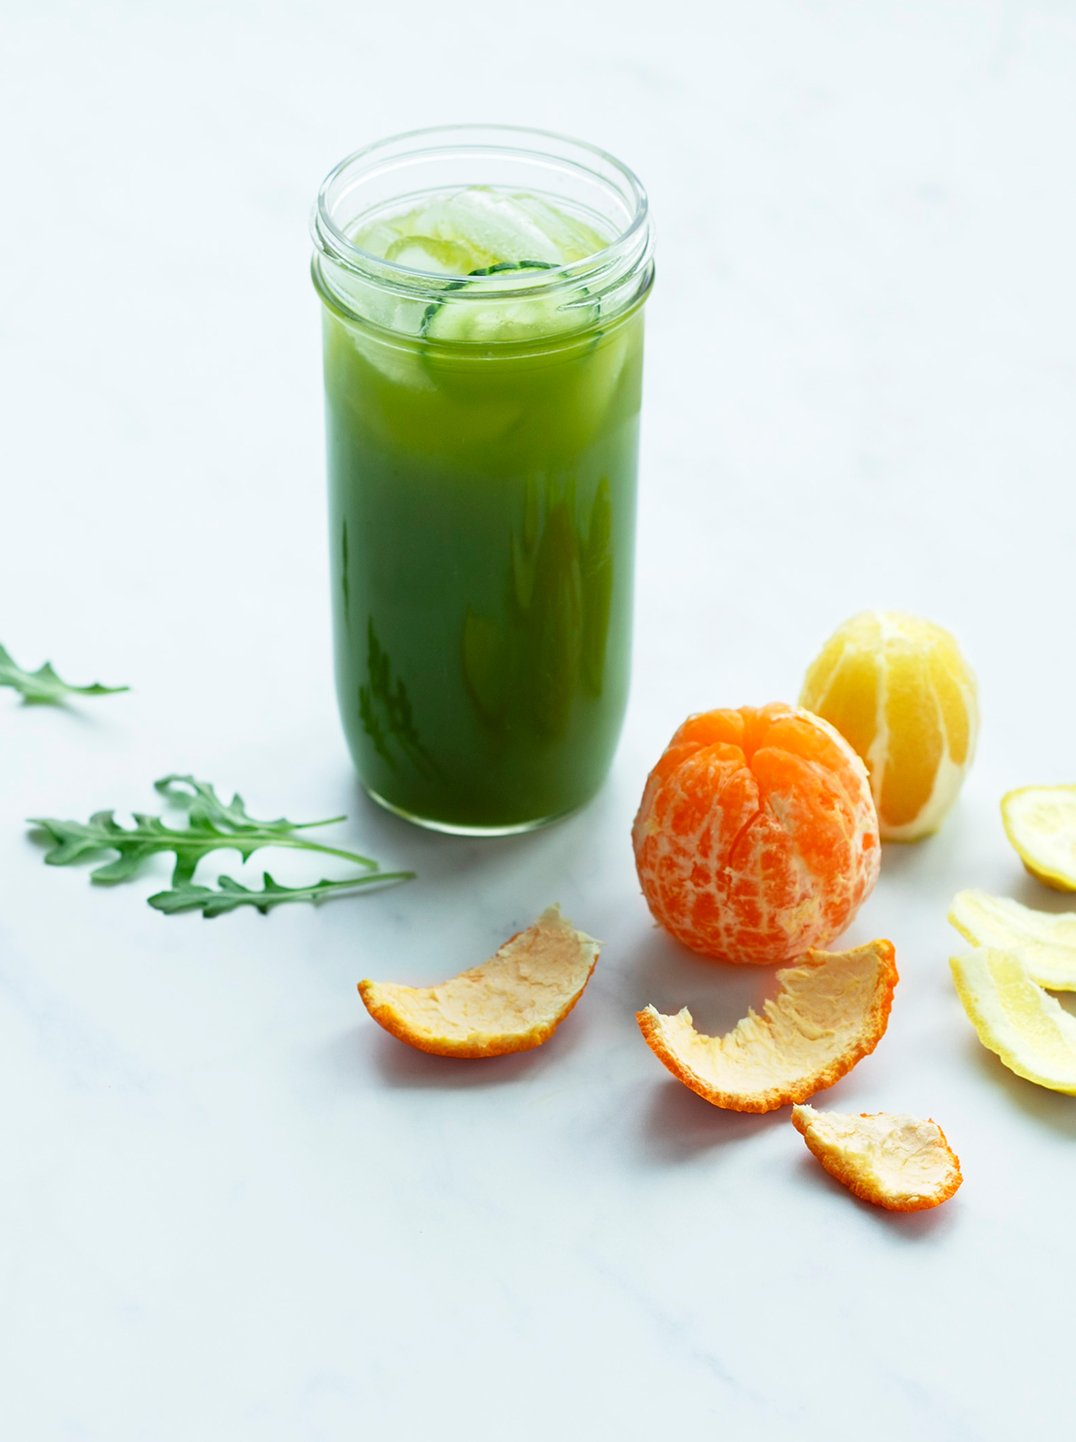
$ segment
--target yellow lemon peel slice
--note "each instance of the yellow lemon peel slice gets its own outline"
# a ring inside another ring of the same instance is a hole
[[[892,942],[877,940],[841,953],[810,951],[798,964],[777,971],[778,995],[764,1003],[761,1015],[752,1010],[725,1036],[707,1036],[695,1030],[688,1009],[669,1016],[648,1005],[636,1018],[645,1039],[658,1058],[683,1083],[713,1105],[734,1111],[761,1113],[804,1100],[836,1082],[875,1047],[886,1029],[898,976]]]
[[[1027,870],[1046,885],[1061,891],[1076,891],[1076,786],[1023,787],[1009,792],[1002,798],[1001,809],[1005,832]]]
[[[994,896],[978,890],[963,890],[954,897],[948,920],[975,947],[990,947],[1016,955],[1033,981],[1054,991],[1076,991],[1076,913],[1051,914],[1027,907],[1012,899]]]
[[[602,943],[572,927],[556,906],[549,907],[531,927],[508,939],[489,960],[433,987],[415,987],[364,980],[357,985],[361,998],[374,1020],[400,1040],[427,1053],[464,1058],[486,1058],[530,1049],[545,1043],[577,1003],[596,965]]]
[[[824,1169],[860,1199],[893,1211],[918,1211],[938,1206],[953,1195],[962,1183],[961,1167],[940,1126],[935,1121],[902,1114],[879,1113],[857,1115],[817,1110],[810,1106],[796,1105],[790,1119]]]
[[[983,1046],[997,1054],[1001,1061],[1018,1076],[1051,1090],[1076,1095],[1076,1019],[1031,978],[1020,959],[1011,952],[985,946],[950,960],[956,990]]]

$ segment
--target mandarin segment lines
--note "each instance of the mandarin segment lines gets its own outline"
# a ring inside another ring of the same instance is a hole
[[[877,825],[865,768],[850,746],[828,723],[804,711],[777,704],[758,709],[720,710],[692,716],[680,727],[649,776],[632,831],[639,881],[654,917],[680,942],[702,954],[738,963],[768,964],[788,961],[813,946],[828,944],[845,929],[877,880],[880,858]]]

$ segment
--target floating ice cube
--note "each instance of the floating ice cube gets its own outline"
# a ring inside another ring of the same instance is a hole
[[[425,297],[413,298],[382,287],[361,276],[340,272],[334,276],[333,292],[346,310],[382,330],[407,336],[418,337],[421,333],[424,316],[429,302]]]
[[[517,197],[488,187],[469,187],[435,200],[416,219],[421,221],[424,233],[441,240],[457,242],[482,255],[484,265],[537,259],[555,265],[562,260],[558,246]]]
[[[451,240],[438,239],[423,235],[409,235],[397,238],[388,248],[385,258],[395,264],[424,272],[454,277],[467,276],[477,265],[471,252],[467,247]]]
[[[607,243],[599,233],[577,218],[560,210],[539,196],[519,192],[511,197],[520,210],[524,211],[544,234],[556,250],[558,259],[563,263],[573,263],[587,258],[601,250]]]
[[[357,246],[368,254],[384,259],[387,252],[400,236],[400,231],[394,223],[382,220],[372,223],[355,231],[351,238]]]
[[[387,218],[382,217],[355,231],[354,240],[366,252],[418,269],[437,273],[463,275],[497,264],[533,260],[551,264],[572,263],[587,258],[603,248],[608,240],[578,216],[562,211],[543,197],[527,193],[513,193],[490,187],[473,186],[434,195],[407,212]],[[404,258],[409,243],[425,248],[426,253]]]

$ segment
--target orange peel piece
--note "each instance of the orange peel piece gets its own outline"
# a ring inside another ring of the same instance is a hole
[[[764,1113],[801,1101],[834,1084],[875,1048],[886,1029],[898,976],[893,943],[883,938],[844,952],[809,951],[796,965],[778,971],[779,993],[764,1004],[761,1016],[752,1009],[729,1033],[715,1037],[696,1032],[689,1009],[668,1016],[649,1006],[635,1015],[644,1037],[659,1060],[685,1085],[715,1106],[741,1112]]]
[[[388,1032],[418,1050],[437,1055],[465,1058],[491,1057],[533,1049],[547,1040],[579,1001],[598,960],[601,942],[573,928],[556,905],[547,908],[533,925],[506,941],[491,959],[433,987],[413,987],[364,979],[357,987],[369,1014]]]
[[[932,1119],[921,1119],[910,1115],[883,1113],[857,1115],[817,1110],[810,1106],[798,1105],[793,1108],[791,1120],[822,1167],[856,1197],[889,1210],[906,1212],[924,1210],[940,1205],[956,1192],[963,1180],[959,1161],[940,1126]]]

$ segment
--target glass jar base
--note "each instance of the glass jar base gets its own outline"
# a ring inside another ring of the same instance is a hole
[[[363,789],[375,803],[392,814],[425,829],[449,835],[476,837],[494,837],[516,835],[534,831],[554,824],[573,815],[584,807],[591,798],[565,810],[535,819],[501,825],[466,825],[419,815],[396,805],[362,781]]]

